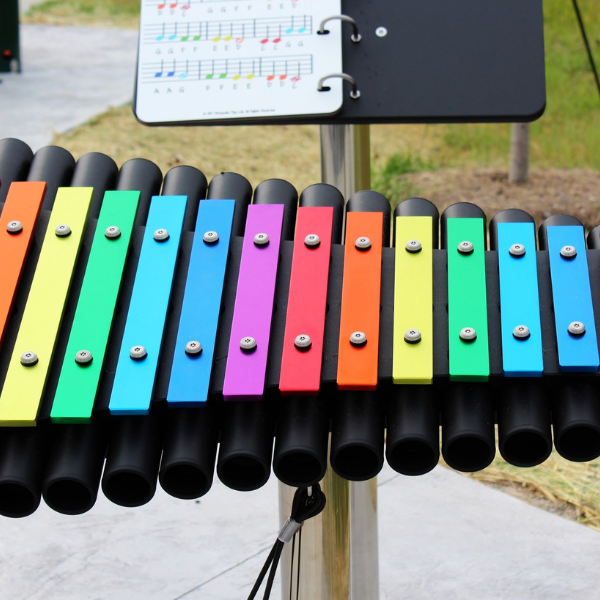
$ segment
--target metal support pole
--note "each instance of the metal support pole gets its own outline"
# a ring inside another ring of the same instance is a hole
[[[306,523],[302,529],[301,565],[298,597],[303,600],[376,600],[379,596],[377,517],[377,491],[376,478],[366,482],[350,482],[341,479],[330,468],[321,484],[327,498],[327,506],[322,515]],[[322,181],[338,188],[346,200],[357,191],[370,188],[370,133],[368,125],[321,125],[320,132]],[[287,543],[282,559],[282,599],[296,598],[297,560],[291,571],[291,546]],[[279,483],[281,525],[289,516],[294,489]]]

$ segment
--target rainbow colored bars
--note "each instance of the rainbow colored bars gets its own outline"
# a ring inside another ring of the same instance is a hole
[[[385,234],[383,212],[347,212],[339,318],[333,325],[327,319],[334,220],[333,207],[301,207],[298,212],[288,275],[280,269],[285,206],[277,204],[253,204],[248,210],[238,270],[230,261],[234,246],[232,234],[236,207],[235,200],[200,200],[193,233],[184,231],[189,198],[180,194],[152,197],[138,260],[121,340],[110,340],[130,251],[141,194],[135,191],[106,191],[97,220],[86,224],[93,188],[60,188],[48,222],[38,225],[38,235],[44,234],[31,285],[0,398],[0,426],[34,426],[38,418],[68,297],[76,303],[49,416],[54,423],[88,423],[92,418],[110,344],[118,344],[118,358],[106,408],[114,415],[148,415],[157,396],[157,380],[167,372],[165,391],[158,399],[178,408],[203,406],[216,387],[226,401],[262,399],[274,380],[268,365],[277,294],[286,293],[286,308],[280,366],[275,384],[282,396],[317,396],[322,388],[327,327],[336,334],[335,385],[341,391],[374,391],[386,377],[399,386],[429,386],[440,376],[456,382],[483,382],[495,373],[489,331],[496,323],[487,290],[498,288],[502,375],[507,378],[540,377],[545,370],[534,224],[526,219],[493,223],[492,252],[486,251],[485,217],[467,207],[459,217],[450,208],[442,219],[442,250],[437,249],[437,214],[399,214],[394,222],[393,317],[382,321],[382,268]],[[586,252],[581,226],[548,226],[546,235],[559,368],[563,372],[597,372],[600,364],[595,328],[582,323],[595,323]],[[0,251],[11,258],[0,265],[5,285],[0,296],[0,335],[6,330],[45,192],[45,183],[13,183],[0,219]],[[165,358],[164,341],[173,287],[185,283],[174,347]],[[217,356],[219,323],[223,303],[235,297],[226,356]],[[82,277],[74,296],[68,296],[87,227],[89,250],[80,266]],[[393,328],[393,359],[381,366],[380,339],[387,328]],[[190,240],[190,258],[183,274],[177,270],[184,235]],[[447,298],[447,306],[435,312],[441,298]],[[328,373],[332,373],[332,358],[326,356]],[[214,364],[219,361],[221,375],[215,376]]]

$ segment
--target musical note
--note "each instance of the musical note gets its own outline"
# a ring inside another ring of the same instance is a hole
[[[161,43],[177,41],[183,42],[192,41],[209,40],[214,43],[222,42],[226,43],[234,40],[238,45],[249,39],[257,39],[263,46],[270,41],[276,44],[281,43],[286,36],[312,35],[312,17],[304,15],[283,18],[243,19],[205,22],[207,21],[186,23],[187,33],[183,35],[177,40],[178,24],[174,24],[176,30],[170,35],[166,35],[163,24],[154,24],[145,26],[143,30],[144,40],[148,43]],[[197,35],[191,36],[190,27],[198,31]]]
[[[302,55],[283,58],[265,58],[223,59],[194,61],[190,64],[189,60],[168,60],[169,69],[165,71],[164,61],[143,64],[141,82],[148,82],[160,80],[167,81],[176,77],[180,79],[188,79],[213,80],[213,79],[238,81],[242,79],[251,80],[258,78],[262,78],[269,82],[276,80],[298,82],[303,75],[309,75],[313,73],[312,55]]]

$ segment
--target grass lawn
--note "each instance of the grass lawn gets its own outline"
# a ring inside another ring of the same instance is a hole
[[[299,190],[319,180],[318,127],[243,127],[145,128],[134,120],[129,106],[111,110],[71,132],[57,137],[56,143],[70,150],[76,156],[92,150],[108,153],[119,163],[133,157],[145,157],[157,163],[163,171],[179,163],[198,166],[209,178],[223,170],[236,171],[246,176],[254,185],[272,176],[289,180]],[[600,169],[600,100],[593,81],[571,3],[566,0],[544,0],[548,104],[545,115],[531,126],[531,167]],[[507,171],[510,140],[510,126],[505,124],[452,125],[376,126],[371,128],[373,187],[395,202],[420,191],[402,175],[445,168],[495,167]],[[532,469],[517,469],[498,458],[487,470],[471,476],[517,493],[525,492],[528,500],[552,505],[563,514],[600,530],[600,460],[582,464],[566,462],[554,453],[543,465]],[[28,22],[125,27],[136,27],[138,22],[139,0],[51,0],[31,10],[26,18]],[[600,0],[579,0],[593,49],[600,64]]]
[[[47,0],[41,4],[33,6],[22,20],[23,22],[59,25],[70,25],[127,28],[137,28],[139,24],[140,0]]]

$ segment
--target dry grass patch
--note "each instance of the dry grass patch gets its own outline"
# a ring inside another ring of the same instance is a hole
[[[485,470],[465,475],[510,494],[541,508],[578,522],[600,531],[600,459],[585,463],[573,463],[562,458],[554,451],[543,464],[532,468],[521,468],[515,467],[498,458]]]
[[[223,171],[234,171],[248,178],[253,186],[268,178],[281,178],[291,182],[300,192],[309,185],[320,181],[319,126],[283,126],[146,127],[135,121],[130,105],[110,110],[68,133],[57,136],[54,142],[70,151],[76,158],[89,151],[102,152],[112,157],[119,165],[132,158],[146,158],[156,163],[163,172],[176,165],[183,164],[197,167],[210,178]],[[413,145],[421,147],[430,143],[427,126],[389,126],[372,126],[371,131],[372,160],[374,168],[385,163],[394,153],[408,149]]]

